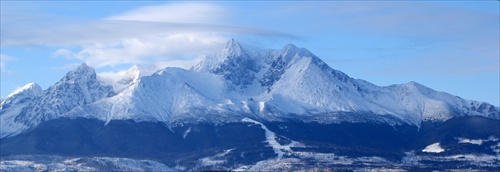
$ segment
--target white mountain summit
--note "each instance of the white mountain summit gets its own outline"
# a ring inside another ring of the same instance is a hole
[[[151,75],[140,75],[131,68],[130,72],[137,73],[118,84],[106,83],[98,79],[93,69],[83,64],[69,73],[53,86],[42,92],[39,87],[34,86],[14,92],[3,101],[0,110],[0,119],[2,123],[1,137],[14,136],[45,121],[62,117],[74,118],[79,117],[98,119],[104,121],[131,119],[137,121],[154,121],[163,122],[169,125],[181,125],[187,123],[212,123],[239,122],[246,117],[259,121],[300,120],[306,122],[335,123],[340,122],[368,122],[387,123],[391,125],[406,124],[420,126],[421,121],[444,121],[454,117],[475,115],[496,119],[500,118],[500,109],[489,104],[460,98],[443,92],[438,92],[414,82],[386,87],[377,86],[363,80],[354,79],[339,71],[333,69],[316,56],[307,50],[290,44],[285,46],[282,50],[260,50],[244,46],[231,39],[224,49],[207,57],[189,70],[168,67],[155,72]]]
[[[0,119],[2,123],[1,130],[1,137],[12,135],[14,133],[18,133],[35,126],[42,122],[56,118],[63,117],[68,112],[75,108],[92,103],[98,100],[114,95],[112,88],[97,81],[95,70],[83,63],[76,69],[67,73],[62,79],[52,86],[42,92],[39,86],[35,84],[29,84],[19,90],[17,90],[4,101],[0,110]],[[23,104],[7,106],[8,99],[24,99]],[[26,86],[34,89],[24,89]],[[30,95],[28,100],[25,95]],[[8,127],[10,126],[18,126],[16,127]]]

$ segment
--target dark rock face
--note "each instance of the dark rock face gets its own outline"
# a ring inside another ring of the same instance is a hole
[[[219,75],[223,75],[226,80],[232,81],[233,84],[244,88],[248,85],[252,84],[255,78],[255,73],[259,71],[260,69],[257,63],[246,54],[241,54],[240,56],[234,57],[228,59],[213,71],[213,73]]]
[[[279,80],[284,72],[285,72],[285,68],[287,64],[287,62],[283,60],[283,56],[279,56],[276,60],[272,61],[270,67],[266,73],[265,72],[262,78],[259,82],[260,82],[261,86],[272,86],[275,82]]]

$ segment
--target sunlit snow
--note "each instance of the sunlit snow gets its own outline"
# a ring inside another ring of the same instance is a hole
[[[422,150],[422,152],[433,153],[440,153],[445,151],[445,149],[441,148],[440,143],[436,143],[429,145]]]
[[[246,118],[242,119],[242,122],[246,122],[253,123],[258,125],[265,131],[266,141],[273,149],[276,154],[278,154],[278,158],[282,158],[284,154],[285,155],[288,155],[292,153],[291,147],[302,146],[299,142],[293,141],[290,143],[286,145],[282,145],[276,141],[277,136],[276,135],[275,133],[271,131],[263,124],[259,122],[249,118]]]
[[[383,87],[375,85],[363,80],[352,78],[340,71],[333,69],[308,50],[290,44],[279,50],[250,48],[231,39],[223,50],[208,56],[197,65],[189,70],[170,67],[156,71],[148,68],[136,66],[116,76],[101,74],[97,77],[94,69],[83,64],[69,73],[54,85],[43,91],[43,96],[39,96],[22,104],[0,109],[0,116],[3,128],[1,138],[14,136],[45,121],[63,117],[76,118],[81,117],[101,120],[107,123],[113,120],[125,120],[161,122],[167,125],[189,123],[215,123],[238,122],[245,118],[257,118],[268,121],[292,119],[307,122],[329,123],[348,122],[382,122],[390,125],[407,124],[418,126],[424,121],[444,121],[453,117],[466,115],[487,117],[498,119],[500,109],[486,103],[462,99],[447,93],[436,91],[414,82]]]

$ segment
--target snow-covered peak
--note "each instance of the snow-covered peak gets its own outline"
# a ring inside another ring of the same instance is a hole
[[[207,56],[198,64],[191,69],[199,72],[207,72],[215,74],[224,76],[225,79],[232,82],[236,86],[242,88],[246,88],[247,86],[252,84],[256,77],[256,73],[258,73],[262,66],[261,62],[264,58],[260,54],[259,52],[253,52],[247,49],[237,42],[232,39],[226,44],[226,47],[221,51],[212,55]]]
[[[74,70],[69,73],[73,73],[78,72],[83,73],[81,72],[90,73],[95,72],[95,70],[91,67],[86,64],[87,63],[83,63],[81,64]]]
[[[283,47],[283,51],[298,51],[299,49],[296,45],[292,44],[288,44]]]
[[[222,50],[215,53],[207,56],[199,63],[191,68],[193,70],[201,72],[213,72],[226,64],[230,61],[243,56],[246,56],[247,53],[245,49],[237,42],[233,39],[230,39]]]
[[[282,63],[285,65],[293,65],[293,63],[297,63],[304,58],[308,58],[311,64],[317,65],[319,67],[326,70],[334,70],[331,68],[319,58],[308,50],[304,48],[299,48],[296,46],[292,44],[287,44],[287,45],[282,48],[282,49],[278,51],[273,51],[275,52],[272,58],[271,64],[274,63]],[[329,72],[331,71],[327,71],[325,72]]]
[[[315,57],[315,55],[313,54],[308,50],[304,48],[299,48],[293,44],[288,44],[282,48],[281,53],[284,57],[291,57],[295,56],[306,57]]]
[[[40,96],[43,91],[39,85],[33,82],[31,82],[18,89],[11,93],[5,98],[8,99],[15,96],[19,95],[32,96]]]
[[[109,94],[113,93],[109,86],[106,86],[97,79],[97,75],[94,68],[88,66],[84,63],[83,63],[74,70],[69,72],[59,81],[44,92],[44,97],[49,96],[54,96],[58,94],[81,94],[76,97],[71,97],[74,99],[80,97],[82,101],[89,103],[93,102],[104,97],[108,97],[108,93]],[[103,93],[104,91],[104,95],[100,95]]]
[[[4,101],[1,102],[0,109],[4,109],[8,104],[10,106],[18,103],[25,100],[27,98],[33,98],[37,97],[41,95],[43,91],[39,85],[33,82],[31,83],[29,83],[22,87],[16,90],[7,96]]]
[[[84,63],[83,63],[80,65],[75,69],[67,73],[59,82],[70,82],[78,80],[83,80],[94,79],[96,74],[94,69],[88,66]]]
[[[16,122],[15,121],[16,118],[21,115],[24,109],[29,108],[32,103],[36,100],[40,98],[42,91],[41,87],[35,83],[30,83],[18,89],[5,98],[0,105],[0,123],[2,124],[0,127],[0,138],[16,133],[20,133],[24,129],[25,129],[23,125]]]
[[[414,81],[411,81],[403,85],[407,86],[406,87],[418,89],[431,89],[419,83]]]
[[[239,56],[243,53],[243,49],[241,45],[236,41],[234,39],[230,39],[227,43],[223,50],[223,54],[226,56]]]
[[[67,73],[62,79],[46,90],[36,99],[33,100],[15,119],[17,123],[22,123],[24,126],[29,127],[34,126],[44,121],[60,117],[65,113],[77,107],[95,102],[104,98],[110,97],[114,95],[114,93],[111,86],[105,85],[98,81],[96,75],[95,70],[85,64],[82,64],[75,69]]]

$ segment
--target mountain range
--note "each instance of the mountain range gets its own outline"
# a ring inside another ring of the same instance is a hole
[[[113,156],[154,160],[169,165],[178,170],[197,170],[210,167],[218,169],[263,170],[258,165],[267,164],[278,164],[279,169],[290,160],[299,165],[292,168],[308,168],[307,163],[321,163],[327,155],[351,162],[360,161],[351,158],[368,157],[382,157],[386,161],[401,163],[410,156],[421,159],[436,156],[432,153],[452,152],[459,154],[478,152],[488,155],[498,155],[498,148],[500,108],[487,103],[464,99],[444,92],[439,92],[415,82],[381,87],[360,79],[354,79],[342,72],[334,69],[308,50],[289,44],[278,50],[256,48],[230,40],[222,50],[206,57],[198,64],[189,69],[169,67],[155,71],[139,66],[131,67],[123,77],[107,82],[90,67],[83,63],[45,91],[35,83],[30,83],[8,95],[0,104],[1,139],[2,157],[37,154],[64,156]],[[481,140],[482,149],[488,149],[487,153],[479,148],[470,148],[470,144],[460,143],[460,139]],[[412,169],[412,164],[396,167]],[[499,156],[492,163],[499,167]],[[448,146],[457,150],[446,150],[443,145]],[[430,153],[414,155],[414,151]],[[324,167],[329,167],[333,164],[323,163]],[[346,169],[354,167],[344,163]],[[473,129],[456,129],[460,126]],[[429,151],[423,151],[430,145]]]

